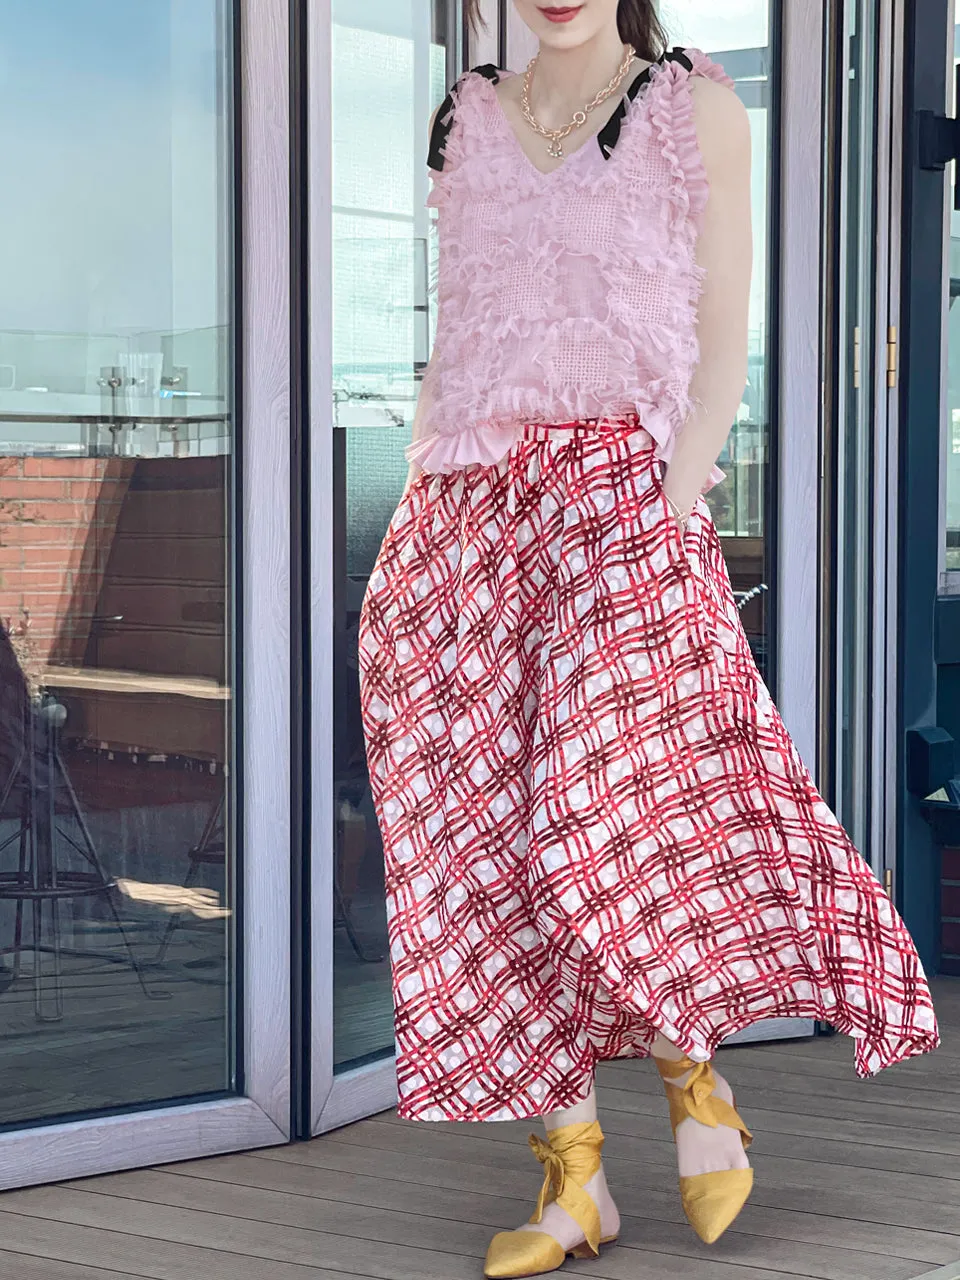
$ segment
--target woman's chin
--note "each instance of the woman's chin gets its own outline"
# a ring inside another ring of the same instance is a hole
[[[544,20],[538,20],[534,32],[543,48],[563,51],[576,49],[594,40],[598,32],[586,28],[584,23],[576,20],[567,24],[554,24]]]
[[[574,50],[586,43],[585,39],[559,35],[552,31],[540,37],[540,43],[543,48],[560,51]]]

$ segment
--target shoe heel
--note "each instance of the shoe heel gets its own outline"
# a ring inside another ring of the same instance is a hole
[[[753,1140],[753,1136],[752,1133],[745,1133],[741,1131],[741,1139],[744,1150],[748,1150],[752,1144]],[[736,1109],[736,1096],[731,1090],[732,1096],[732,1105],[735,1111]]]
[[[591,1259],[597,1256],[591,1250],[589,1244],[583,1242],[571,1251],[572,1256],[577,1259]],[[599,1243],[601,1247],[605,1245],[613,1243],[617,1240],[617,1236],[602,1238]]]

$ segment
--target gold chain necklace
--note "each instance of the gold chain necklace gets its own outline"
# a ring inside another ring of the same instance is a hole
[[[542,126],[533,115],[530,105],[530,93],[535,69],[539,60],[539,53],[530,61],[524,76],[521,107],[524,118],[534,131],[548,140],[548,153],[552,158],[561,159],[564,155],[562,140],[586,123],[589,114],[616,92],[627,75],[636,53],[632,46],[626,45],[623,59],[618,70],[607,86],[580,110],[575,113],[571,122],[561,129],[549,130]]]

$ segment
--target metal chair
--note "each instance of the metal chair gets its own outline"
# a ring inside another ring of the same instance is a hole
[[[203,865],[226,866],[226,841],[224,820],[226,800],[226,795],[224,790],[207,820],[197,845],[188,850],[188,867],[183,883],[184,888],[192,888]],[[154,960],[158,964],[164,961],[172,936],[182,920],[183,912],[177,912],[170,916]]]
[[[62,756],[59,741],[67,709],[49,693],[31,697],[5,632],[0,627],[0,675],[5,695],[0,706],[0,765],[8,764],[8,773],[0,794],[0,816],[14,816],[18,827],[0,846],[0,855],[16,844],[18,851],[17,869],[0,869],[0,899],[16,902],[13,946],[0,948],[0,955],[13,955],[13,984],[21,977],[23,950],[34,952],[33,976],[35,1017],[40,1022],[57,1022],[63,1018],[62,956],[71,955],[130,965],[146,998],[169,999],[169,991],[150,990],[115,902],[116,881],[106,873]],[[104,898],[123,943],[124,954],[65,948],[62,944],[61,902],[96,896]],[[24,906],[31,904],[32,938],[24,941]],[[60,822],[65,813],[72,820],[80,836],[74,836]],[[39,959],[46,953],[54,958],[49,973]],[[48,941],[44,941],[44,906],[49,917]],[[52,984],[52,1012],[48,1012]]]

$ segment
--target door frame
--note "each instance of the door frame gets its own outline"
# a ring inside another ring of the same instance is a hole
[[[774,36],[773,75],[779,74],[779,156],[774,145],[773,196],[768,223],[773,251],[770,264],[771,286],[777,294],[767,312],[775,318],[772,379],[775,395],[769,406],[772,423],[770,481],[775,487],[770,533],[775,547],[774,661],[776,706],[800,754],[813,775],[817,776],[819,731],[817,690],[822,626],[808,623],[819,618],[818,573],[819,508],[822,467],[820,435],[822,403],[820,355],[821,298],[818,265],[821,260],[821,182],[810,178],[822,173],[823,63],[824,0],[806,0],[802,5],[785,2],[771,6],[780,29]],[[779,1018],[756,1023],[724,1041],[727,1045],[814,1035],[816,1024],[812,1019]],[[790,298],[790,306],[779,305],[782,298]]]
[[[238,616],[239,636],[237,744],[240,778],[238,824],[242,845],[238,891],[241,919],[238,973],[242,1094],[37,1125],[0,1134],[0,1188],[31,1185],[284,1143],[289,1137],[289,954],[290,706],[289,683],[289,304],[284,266],[289,244],[287,101],[287,0],[243,0],[234,34],[235,102],[237,318],[240,379],[237,419],[242,474],[237,509],[242,550]]]
[[[791,304],[780,308],[778,335],[776,466],[776,704],[800,754],[812,774],[820,781],[819,665],[822,630],[819,590],[819,505],[823,475],[822,434],[823,387],[820,363],[821,302],[819,265],[822,258],[822,186],[823,158],[823,33],[826,0],[805,0],[804,5],[782,3],[779,291]]]
[[[887,372],[888,334],[891,324],[897,327],[898,349],[901,335],[901,278],[902,268],[901,212],[903,199],[904,138],[903,133],[905,0],[883,0],[880,57],[879,92],[890,108],[879,130],[878,152],[888,160],[879,166],[884,209],[877,261],[885,264],[885,273],[878,272],[875,305],[883,324],[878,324],[875,339],[875,393],[878,405],[885,405],[885,432],[876,431],[875,457],[877,518],[874,530],[874,559],[883,568],[874,615],[873,667],[879,689],[873,699],[875,709],[872,740],[873,803],[870,817],[874,870],[888,882],[895,902],[901,857],[897,832],[899,791],[897,786],[898,582],[900,575],[899,526],[900,522],[898,457],[901,425],[900,371],[897,375],[898,387],[890,387]]]

